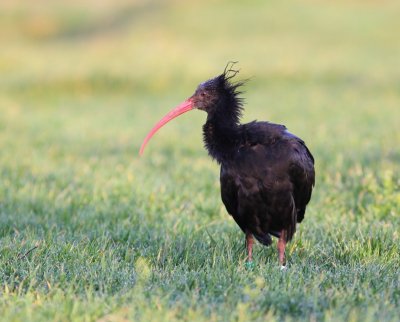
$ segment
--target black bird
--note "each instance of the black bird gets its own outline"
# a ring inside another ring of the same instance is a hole
[[[301,222],[304,218],[306,206],[310,200],[315,180],[314,159],[303,140],[287,131],[285,126],[268,122],[259,122],[255,121],[245,124],[240,124],[243,107],[239,89],[243,82],[234,83],[230,81],[238,71],[232,69],[232,65],[228,64],[223,73],[218,76],[200,84],[192,96],[170,112],[155,125],[144,140],[140,150],[141,155],[149,140],[160,127],[179,115],[195,108],[207,112],[207,120],[203,127],[204,144],[210,156],[221,165],[220,178],[222,200],[227,210],[245,234],[248,253],[248,263],[252,262],[253,235],[260,243],[267,246],[271,244],[271,235],[278,238],[277,245],[280,265],[285,266],[285,244],[292,239],[296,229],[296,224]]]

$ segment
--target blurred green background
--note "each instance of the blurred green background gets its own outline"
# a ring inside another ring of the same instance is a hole
[[[397,321],[400,295],[399,266],[400,74],[399,1],[155,1],[49,1],[0,1],[0,306],[3,318],[9,321],[77,320],[86,321],[143,321],[306,320]],[[219,195],[218,165],[210,160],[202,146],[201,126],[206,115],[198,111],[184,115],[161,130],[151,141],[141,159],[137,152],[146,133],[166,112],[192,94],[199,83],[221,73],[228,61],[238,61],[239,79],[249,79],[244,88],[245,105],[244,122],[256,119],[285,124],[289,130],[304,139],[316,158],[317,181],[315,191],[305,220],[288,249],[290,270],[284,275],[278,270],[275,249],[255,245],[256,269],[250,273],[244,269],[244,237],[223,208]]]
[[[369,136],[374,138],[376,149],[390,153],[384,141],[400,134],[397,129],[399,81],[398,60],[400,49],[397,32],[400,26],[397,18],[400,6],[397,1],[339,1],[334,3],[322,1],[296,1],[288,3],[277,1],[207,1],[203,2],[179,1],[37,1],[30,3],[19,1],[2,1],[0,5],[0,36],[2,40],[0,55],[0,85],[3,122],[13,122],[28,104],[30,113],[47,107],[62,113],[78,110],[82,113],[100,114],[105,105],[118,110],[125,104],[130,104],[130,118],[131,129],[123,127],[128,133],[132,150],[136,149],[147,128],[165,111],[191,94],[199,82],[219,74],[229,60],[237,60],[242,71],[240,77],[249,79],[246,98],[249,107],[245,114],[245,120],[259,118],[287,124],[294,131],[300,130],[305,138],[317,136],[310,144],[317,146],[319,137],[328,135],[337,138],[323,144],[344,144],[344,150],[352,138],[362,145],[367,145]],[[373,133],[374,124],[385,125],[384,133]],[[205,116],[192,113],[193,122]],[[99,124],[85,126],[98,128]],[[79,121],[79,112],[74,117]],[[192,122],[182,120],[181,124]],[[190,129],[200,128],[189,125]]]

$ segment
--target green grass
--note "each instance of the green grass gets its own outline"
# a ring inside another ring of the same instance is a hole
[[[398,61],[400,46],[398,39],[400,5],[395,1],[341,1],[334,4],[309,0],[287,3],[278,1],[142,2],[115,1],[61,2],[43,0],[30,4],[4,0],[0,5],[0,35],[3,44],[0,56],[0,312],[4,321],[345,321],[398,321],[400,300],[400,149],[400,95]],[[192,111],[161,130],[152,140],[142,158],[137,157],[140,143],[151,126],[172,107],[193,93],[197,84],[221,72],[228,60],[240,60],[240,78],[252,78],[247,84],[245,121],[256,119],[282,123],[305,140],[316,158],[317,183],[305,218],[288,249],[289,269],[283,272],[279,269],[275,247],[254,246],[255,269],[246,271],[243,235],[226,212],[219,197],[219,169],[202,148],[201,127],[206,115]]]

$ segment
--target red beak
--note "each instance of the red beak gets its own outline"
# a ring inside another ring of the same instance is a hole
[[[172,110],[159,121],[151,130],[147,135],[144,140],[141,146],[139,153],[141,156],[143,153],[144,149],[148,142],[151,138],[160,128],[173,119],[180,115],[193,109],[194,105],[192,99],[191,100],[190,98],[185,101],[176,107]]]

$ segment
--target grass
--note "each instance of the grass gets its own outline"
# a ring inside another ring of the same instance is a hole
[[[398,2],[357,1],[329,3],[308,0],[284,4],[278,1],[172,2],[168,3],[115,1],[59,2],[40,1],[30,4],[7,1],[0,3],[0,34],[3,44],[0,58],[0,310],[3,321],[299,321],[397,321],[400,298],[400,242],[399,235],[400,183],[400,132],[399,41]],[[254,246],[256,267],[251,271],[245,269],[244,237],[223,208],[219,195],[219,168],[207,156],[200,139],[204,113],[191,112],[163,129],[149,145],[143,158],[136,155],[144,135],[162,115],[193,92],[197,84],[221,72],[228,60],[240,60],[241,78],[252,78],[246,85],[246,122],[256,118],[284,124],[307,142],[316,159],[317,183],[307,214],[288,250],[289,270],[280,272],[274,247]]]

